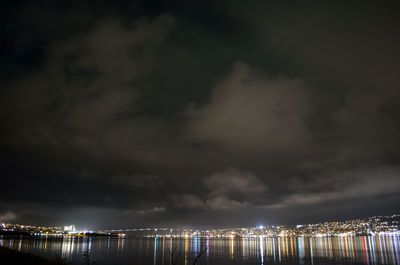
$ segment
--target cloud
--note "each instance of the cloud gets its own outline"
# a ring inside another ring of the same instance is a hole
[[[267,191],[267,188],[257,177],[250,173],[244,173],[234,169],[229,169],[221,173],[216,173],[209,177],[204,180],[206,187],[210,190],[212,194],[238,194],[245,195],[258,194],[262,192]]]
[[[332,205],[349,217],[357,210],[363,213],[398,210],[398,181],[400,112],[398,63],[399,59],[398,16],[390,5],[366,4],[361,8],[356,4],[303,4],[291,7],[277,3],[223,2],[191,6],[156,8],[146,1],[134,6],[100,1],[96,6],[80,1],[66,9],[19,6],[4,12],[6,40],[0,65],[0,167],[3,185],[9,187],[0,193],[0,212],[16,214],[16,221],[62,224],[64,219],[70,223],[131,226],[134,219],[137,225],[170,223],[234,225],[275,218],[277,222],[294,220],[292,214],[311,220],[322,218],[318,211]],[[169,213],[159,218],[163,208]]]
[[[306,126],[304,120],[309,111],[309,100],[308,96],[309,90],[300,79],[276,78],[268,78],[259,75],[257,71],[242,63],[236,63],[231,74],[213,90],[210,101],[203,106],[190,106],[186,113],[189,119],[187,133],[190,138],[196,141],[217,144],[233,152],[249,154],[260,153],[280,153],[303,148],[310,140],[311,135]]]
[[[379,196],[390,196],[398,194],[400,187],[400,181],[398,177],[400,173],[400,168],[387,167],[389,168],[364,168],[332,173],[331,179],[321,178],[323,179],[316,179],[314,184],[317,189],[306,192],[297,192],[295,191],[304,189],[301,184],[293,185],[293,181],[291,189],[294,192],[283,196],[277,203],[265,206],[268,208],[283,208],[301,206],[311,206],[329,202],[349,200],[361,198],[373,198]],[[327,182],[331,184],[327,188],[324,184]],[[311,186],[307,182],[306,186]],[[320,188],[325,186],[325,189]]]
[[[235,210],[243,208],[247,208],[252,206],[251,201],[258,198],[263,197],[263,193],[268,191],[268,187],[263,183],[253,174],[239,171],[235,169],[229,169],[221,173],[217,173],[205,179],[204,182],[209,191],[207,195],[207,198],[205,203],[208,208],[212,210]]]
[[[206,208],[206,204],[204,202],[199,196],[192,194],[175,194],[172,196],[176,207],[181,208],[194,209],[199,208],[203,209]]]
[[[176,207],[181,208],[193,209],[212,210],[222,210],[226,211],[247,208],[252,206],[250,202],[252,199],[262,197],[264,192],[268,192],[268,187],[260,181],[257,177],[250,173],[244,173],[234,169],[228,169],[221,173],[216,173],[203,179],[202,185],[204,185],[203,196],[192,194],[175,194],[172,196]]]
[[[236,210],[249,207],[249,203],[242,201],[242,202],[230,199],[224,196],[216,196],[211,198],[206,201],[207,206],[212,210],[225,210],[223,211],[230,210]]]
[[[162,206],[161,207],[157,207],[157,206],[149,209],[141,210],[138,211],[136,212],[143,215],[152,214],[166,212],[167,210],[166,208]]]
[[[13,212],[9,211],[7,211],[1,214],[0,215],[0,221],[3,222],[11,222],[16,220],[17,219],[17,215]]]
[[[141,88],[134,84],[149,75],[155,64],[154,53],[163,43],[167,34],[173,29],[174,19],[170,16],[166,15],[158,17],[153,20],[145,19],[138,20],[128,27],[123,26],[117,21],[105,21],[95,27],[85,34],[76,36],[66,40],[54,42],[48,49],[48,58],[43,69],[29,74],[22,79],[11,83],[7,92],[9,101],[4,103],[4,107],[13,113],[13,117],[7,117],[9,127],[14,127],[14,134],[7,142],[22,141],[28,145],[40,145],[41,147],[82,149],[95,155],[103,155],[110,151],[108,148],[113,146],[121,134],[128,132],[133,136],[140,138],[152,131],[152,123],[138,117],[138,121],[127,119],[138,110],[138,99]],[[104,132],[104,136],[99,131]]]

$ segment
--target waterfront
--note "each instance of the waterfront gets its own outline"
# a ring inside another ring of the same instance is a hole
[[[87,250],[90,254],[90,260],[100,264],[141,264],[145,265],[166,264],[171,264],[169,252],[175,249],[180,253],[181,264],[190,264],[203,245],[207,250],[200,260],[200,264],[206,265],[217,264],[319,264],[400,264],[399,235],[381,235],[377,236],[354,236],[332,237],[269,237],[218,239],[198,238],[184,238],[180,239],[164,238],[119,238],[97,237],[63,237],[57,238],[47,237],[0,237],[1,246],[44,257],[50,260],[62,259],[72,265],[84,264],[83,253]]]

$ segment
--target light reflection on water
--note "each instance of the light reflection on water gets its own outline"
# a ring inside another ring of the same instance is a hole
[[[60,258],[74,265],[83,264],[82,252],[89,251],[91,260],[101,264],[135,264],[168,265],[172,263],[170,254],[175,248],[175,253],[180,254],[180,264],[190,265],[203,246],[208,248],[200,261],[201,265],[212,264],[300,264],[300,265],[325,263],[330,264],[364,264],[368,265],[381,264],[400,264],[399,235],[380,235],[374,236],[316,237],[284,237],[272,238],[268,237],[252,238],[211,239],[207,238],[188,238],[178,239],[166,238],[148,239],[91,237],[83,238],[64,237],[60,238],[48,238],[0,237],[0,245],[20,251],[42,256],[52,259]]]

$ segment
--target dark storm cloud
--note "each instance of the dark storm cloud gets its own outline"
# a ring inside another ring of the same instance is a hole
[[[399,40],[395,25],[399,23],[389,6],[362,5],[302,5],[292,6],[245,3],[191,5],[178,2],[169,3],[117,2],[112,5],[101,1],[96,6],[79,2],[65,6],[24,3],[8,7],[10,22],[5,24],[3,35],[7,37],[1,67],[1,159],[2,183],[0,220],[58,224],[75,223],[83,227],[169,225],[252,225],[258,222],[277,222],[316,221],[337,216],[347,217],[397,211],[399,199],[399,97]]]

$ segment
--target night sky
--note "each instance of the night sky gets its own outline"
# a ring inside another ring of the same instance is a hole
[[[400,10],[393,1],[346,1],[329,4],[325,1],[284,3],[261,1],[76,1],[2,1],[0,5],[0,222],[55,225],[75,224],[80,228],[112,228],[165,226],[182,227],[219,227],[306,223],[400,212]]]

